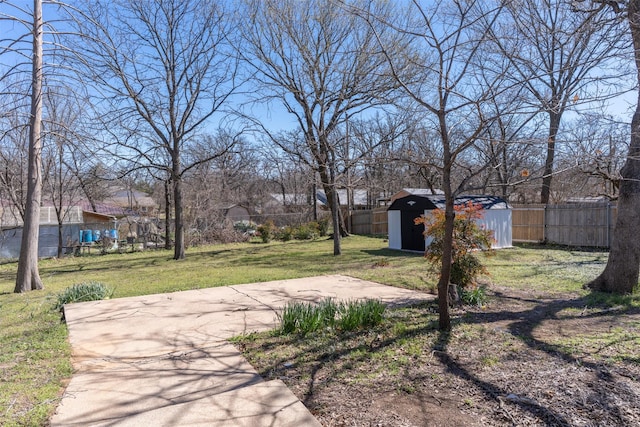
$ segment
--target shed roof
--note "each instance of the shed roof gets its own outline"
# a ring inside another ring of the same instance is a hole
[[[109,222],[114,222],[117,220],[115,216],[91,211],[83,211],[84,221],[86,224],[88,218],[99,219],[97,220]]]
[[[424,188],[404,188],[399,191],[393,194],[389,199],[392,204],[395,200],[411,195],[421,196],[432,195],[442,195],[445,193],[441,190],[437,189],[433,190]]]
[[[445,209],[445,199],[444,195],[411,195],[396,199],[387,210],[399,210],[420,211],[438,209]],[[511,208],[505,200],[498,196],[482,195],[468,195],[455,198],[455,205],[460,206],[470,202],[481,205],[482,208],[487,210],[502,209],[509,209]]]

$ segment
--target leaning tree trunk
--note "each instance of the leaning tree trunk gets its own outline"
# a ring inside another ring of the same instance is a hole
[[[608,261],[604,271],[595,279],[586,285],[590,289],[597,291],[609,292],[623,294],[631,293],[638,283],[640,267],[640,239],[636,236],[640,228],[640,196],[640,111],[637,107],[632,122],[631,142],[628,155],[624,166],[621,170],[621,181],[618,202],[618,214],[613,235]]]
[[[640,164],[640,91],[638,100],[631,124],[631,139],[626,161],[621,171],[621,179],[618,203],[618,214],[613,235],[608,261],[604,271],[595,279],[585,286],[593,290],[622,294],[631,293],[638,283],[640,264],[640,240],[637,236],[640,225]],[[640,84],[640,0],[634,0],[629,3],[628,10],[628,17],[634,48],[637,71],[637,80]]]
[[[27,196],[23,230],[16,282],[15,292],[19,293],[32,290],[43,289],[43,284],[39,275],[38,264],[38,251],[40,208],[42,185],[42,169],[41,152],[42,148],[41,133],[42,111],[42,83],[43,79],[42,72],[43,38],[42,5],[41,0],[34,0],[34,5],[32,77],[31,111],[30,122],[28,164]]]
[[[640,240],[637,236],[640,225],[640,171],[640,111],[637,107],[632,120],[631,142],[627,159],[625,164],[621,171],[621,181],[618,202],[618,214],[613,235],[608,261],[604,271],[595,279],[586,285],[590,289],[597,291],[609,292],[622,294],[631,293],[638,283],[640,263]]]

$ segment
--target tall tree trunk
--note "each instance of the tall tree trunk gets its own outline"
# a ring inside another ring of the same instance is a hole
[[[346,229],[340,206],[337,190],[334,193],[335,183],[331,178],[328,168],[324,167],[320,167],[319,173],[323,189],[327,198],[327,204],[330,210],[331,210],[332,218],[335,216],[337,223],[337,229],[339,232],[341,237],[346,237],[349,235]]]
[[[557,136],[561,119],[561,114],[553,111],[549,113],[550,119],[550,124],[547,145],[547,151],[544,168],[541,195],[541,204],[548,204],[550,199],[551,187],[554,168],[555,148]]]
[[[337,219],[337,229],[341,237],[346,237],[349,235],[346,229],[343,216],[340,207],[340,202],[339,197],[336,189],[334,192],[335,185],[327,185],[323,184],[324,191],[327,196],[327,203],[333,215],[335,212],[335,216]]]
[[[440,126],[440,131],[443,148],[443,158],[442,185],[445,197],[445,232],[443,242],[441,266],[440,276],[437,287],[438,298],[439,328],[442,331],[446,331],[451,330],[449,304],[449,285],[452,265],[453,253],[453,235],[455,214],[454,207],[454,198],[451,181],[451,168],[452,166],[450,144],[448,138],[448,131],[446,123],[446,114],[441,110],[438,115]]]
[[[334,184],[331,189],[331,206],[333,229],[333,252],[334,256],[341,255],[341,243],[340,222],[340,215],[341,213],[339,205],[339,200],[336,188]]]
[[[185,247],[184,224],[182,208],[182,184],[181,177],[177,174],[173,177],[174,193],[174,213],[175,233],[174,260],[180,260],[185,258]]]
[[[58,240],[57,253],[57,258],[61,258],[64,254],[63,229],[63,225],[62,221],[59,221],[57,227]]]
[[[169,250],[172,248],[171,239],[171,202],[170,179],[166,179],[164,183],[165,199],[165,249]]]
[[[443,247],[441,268],[440,275],[437,287],[438,297],[439,329],[443,331],[451,330],[449,307],[450,303],[449,298],[449,291],[453,250],[453,233],[455,213],[453,206],[453,197],[446,197],[445,210],[445,234],[443,242]]]
[[[631,122],[631,139],[626,161],[621,171],[621,177],[618,202],[618,214],[613,235],[608,261],[604,270],[596,279],[585,285],[592,290],[622,294],[631,293],[638,284],[640,268],[640,240],[637,236],[640,225],[640,164],[640,91],[639,91],[636,109]],[[637,69],[637,80],[640,84],[640,0],[629,1],[628,10],[628,17],[634,48],[635,61]]]
[[[42,0],[34,0],[33,27],[32,89],[29,141],[27,196],[23,230],[16,282],[15,291],[17,293],[33,290],[43,289],[43,284],[40,277],[38,267],[39,225],[42,184],[42,164],[41,157],[42,145],[41,136],[42,114],[42,89],[43,37]]]

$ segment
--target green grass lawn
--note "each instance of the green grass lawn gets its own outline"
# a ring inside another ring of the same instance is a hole
[[[102,282],[114,288],[114,298],[291,278],[338,273],[411,289],[434,290],[436,278],[421,255],[388,250],[386,241],[380,238],[353,236],[343,240],[343,256],[332,256],[333,241],[327,240],[219,245],[188,249],[186,260],[174,261],[170,251],[151,251],[135,253],[85,256],[41,261],[40,271],[46,290],[20,294],[13,293],[17,265],[13,261],[0,266],[0,425],[43,425],[55,408],[64,386],[72,371],[66,327],[52,307],[57,294],[73,284],[88,281]],[[606,253],[573,251],[538,247],[521,247],[497,251],[493,257],[482,257],[488,266],[493,282],[512,287],[538,288],[542,291],[574,292],[583,293],[580,286],[601,271],[606,261]]]

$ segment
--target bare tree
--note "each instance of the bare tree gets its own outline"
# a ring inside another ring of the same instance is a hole
[[[488,28],[490,37],[499,49],[500,55],[509,62],[511,75],[515,84],[521,84],[530,95],[532,108],[547,115],[546,156],[542,173],[541,204],[549,203],[554,172],[554,162],[562,118],[566,111],[597,99],[607,98],[612,95],[611,85],[620,81],[619,62],[609,61],[618,55],[621,42],[617,27],[610,24],[610,16],[592,13],[584,14],[575,14],[570,2],[563,0],[529,0],[505,2],[504,20],[498,25]]]
[[[24,151],[27,161],[23,162],[19,153],[19,145],[14,144],[16,156],[11,160],[15,168],[13,176],[17,177],[16,171],[26,170],[26,185],[16,186],[10,182],[10,175],[6,170],[2,179],[14,204],[22,216],[24,222],[19,264],[15,291],[19,292],[42,288],[37,265],[38,251],[40,211],[43,183],[42,156],[44,137],[43,122],[43,99],[44,87],[51,87],[60,83],[61,74],[59,70],[65,68],[53,59],[61,45],[55,41],[59,34],[52,25],[52,21],[43,21],[43,4],[52,3],[35,0],[32,9],[20,5],[16,2],[1,2],[5,10],[0,11],[0,21],[11,23],[12,27],[8,26],[9,30],[0,41],[0,54],[6,54],[11,65],[0,77],[0,81],[14,83],[8,86],[10,95],[21,104],[20,100],[27,98],[26,94],[30,94],[28,120],[21,120],[19,113],[21,107],[14,111],[12,116],[13,120],[9,135],[13,136],[22,129],[28,129],[28,145]],[[25,27],[28,31],[22,34],[16,27]],[[44,75],[54,83],[48,84],[44,80]],[[27,67],[31,67],[31,73],[27,72]],[[27,43],[31,46],[28,54]],[[29,74],[31,78],[27,84]]]
[[[337,0],[246,0],[246,13],[248,20],[243,32],[244,42],[240,51],[259,89],[259,102],[277,101],[296,121],[298,135],[277,133],[262,122],[258,124],[274,144],[309,165],[319,176],[331,210],[334,228],[334,255],[341,254],[340,237],[347,234],[339,207],[337,192],[339,154],[336,149],[336,131],[350,118],[356,117],[370,107],[384,105],[397,85],[388,72],[388,67],[376,43],[373,29],[363,24],[345,7],[345,3],[366,7],[373,13],[391,19],[393,12],[389,2],[365,1],[344,2]],[[377,23],[378,37],[394,36],[395,40],[389,44],[396,53],[403,49],[401,38]]]
[[[452,255],[454,214],[454,198],[457,192],[474,175],[463,173],[455,182],[456,171],[461,167],[461,157],[485,132],[492,118],[485,116],[484,104],[499,92],[499,84],[504,76],[497,72],[492,81],[483,81],[476,78],[478,70],[478,55],[486,40],[477,29],[477,24],[484,23],[490,28],[501,12],[501,7],[482,2],[466,1],[441,1],[427,6],[416,0],[412,4],[412,14],[416,18],[403,27],[396,30],[413,36],[412,46],[418,51],[414,63],[421,73],[421,78],[416,82],[409,81],[403,74],[403,69],[396,64],[396,59],[386,47],[384,41],[380,40],[382,49],[387,53],[387,58],[395,77],[409,97],[416,103],[417,107],[425,117],[425,127],[429,127],[437,137],[441,154],[440,161],[432,166],[440,170],[445,200],[445,232],[442,261],[438,286],[439,316],[439,329],[450,330],[449,298]],[[370,22],[375,22],[376,16],[362,15]]]
[[[43,55],[43,31],[42,0],[34,0],[33,7],[32,46],[32,59],[31,108],[29,124],[29,135],[27,192],[23,230],[16,282],[15,292],[19,293],[34,290],[43,289],[43,284],[39,274],[38,259],[40,209],[42,189],[42,163],[41,159],[42,143],[41,137],[42,117]]]
[[[79,149],[77,144],[75,149],[69,152],[69,156],[67,165],[74,175],[82,191],[83,196],[86,198],[93,211],[97,213],[97,205],[98,201],[103,200],[109,195],[108,186],[108,182],[114,179],[114,172],[110,169],[108,165],[99,161],[96,161],[91,154],[92,150]]]
[[[164,0],[136,0],[132,1],[101,1],[77,4],[72,11],[77,31],[83,37],[75,49],[87,82],[94,82],[93,103],[98,106],[101,120],[106,126],[101,133],[116,144],[107,147],[113,156],[130,162],[129,170],[144,168],[156,170],[172,191],[175,229],[174,259],[184,259],[183,175],[195,164],[184,165],[183,152],[200,130],[214,119],[237,88],[236,63],[229,50],[229,39],[233,24],[222,4],[199,0],[184,1]],[[224,153],[211,153],[199,161],[203,162]]]

